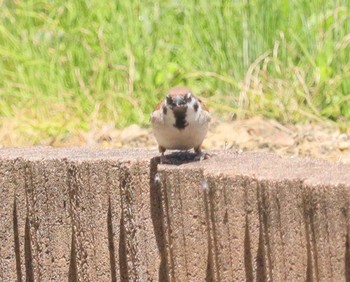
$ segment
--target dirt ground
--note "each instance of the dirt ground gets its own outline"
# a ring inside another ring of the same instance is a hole
[[[302,157],[311,157],[327,159],[334,162],[350,163],[350,132],[341,134],[337,128],[327,124],[313,124],[283,125],[274,120],[263,119],[259,117],[249,119],[224,122],[214,118],[211,123],[210,130],[203,144],[203,149],[234,149],[238,151],[248,151],[275,152],[280,155],[293,157],[297,156]],[[151,129],[142,128],[137,125],[133,125],[121,130],[116,129],[112,124],[102,124],[87,133],[83,133],[73,136],[68,136],[62,140],[48,140],[50,145],[59,146],[90,146],[106,148],[137,147],[142,147],[157,148],[157,144],[152,134]]]

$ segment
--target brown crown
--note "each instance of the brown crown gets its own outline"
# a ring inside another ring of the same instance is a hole
[[[192,92],[189,88],[182,86],[177,86],[179,87],[175,87],[171,88],[168,92],[169,97],[170,96],[185,95],[191,92]]]
[[[172,87],[168,92],[168,95],[173,96],[181,95],[185,95],[191,92],[193,96],[194,96],[192,92],[189,88],[182,86]],[[156,106],[154,109],[154,111],[159,110],[163,107],[164,103],[164,100],[161,100]],[[203,102],[199,99],[198,100],[201,104],[202,109],[206,111],[208,111],[208,109]]]

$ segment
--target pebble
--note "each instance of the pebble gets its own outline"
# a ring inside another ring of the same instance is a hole
[[[346,141],[341,141],[343,142],[339,142],[338,147],[338,149],[342,151],[350,149],[350,142]]]

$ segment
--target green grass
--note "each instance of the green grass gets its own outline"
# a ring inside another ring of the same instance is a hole
[[[101,0],[79,1],[38,1],[0,0],[0,121],[3,128],[11,121],[14,133],[21,134],[35,143],[46,136],[59,136],[79,130],[88,130],[96,120],[105,121],[113,120],[118,128],[133,123],[147,125],[150,113],[155,103],[164,95],[169,87],[180,84],[186,84],[207,101],[211,108],[218,112],[234,113],[241,117],[253,115],[262,115],[278,119],[283,122],[299,122],[309,119],[329,119],[341,125],[350,123],[350,5],[348,0],[280,1],[251,0],[231,1],[206,0],[186,1],[182,0],[162,1],[107,1]]]

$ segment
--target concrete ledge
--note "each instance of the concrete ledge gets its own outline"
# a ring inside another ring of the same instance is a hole
[[[334,164],[319,160],[285,159],[272,154],[245,153],[240,155],[230,151],[219,152],[209,160],[178,165],[158,165],[158,152],[142,149],[128,150],[58,149],[34,147],[35,148],[0,149],[0,239],[0,281],[88,281],[293,281],[350,281],[350,165]]]

